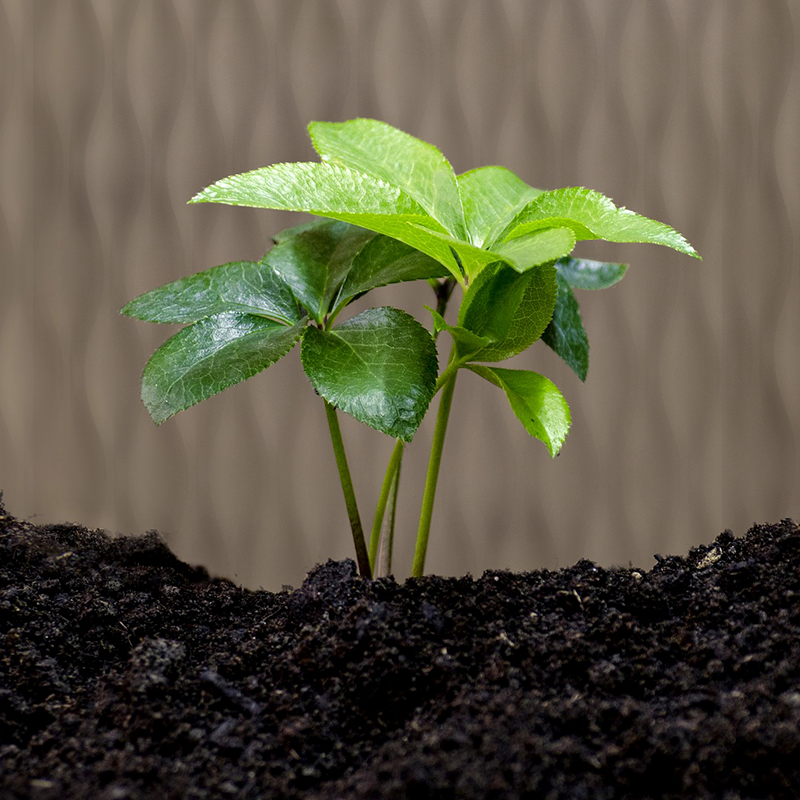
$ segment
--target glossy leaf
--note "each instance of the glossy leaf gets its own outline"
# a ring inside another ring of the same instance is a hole
[[[327,331],[308,326],[303,338],[301,356],[304,369],[316,391],[331,404],[366,424],[394,437],[409,441],[419,425],[434,394],[438,368],[435,344],[428,331],[408,314],[393,308],[372,308]]]
[[[407,195],[417,201],[433,219],[439,222],[445,230],[459,240],[467,239],[458,185],[452,167],[438,148],[379,120],[359,118],[340,123],[312,122],[308,127],[313,145],[324,161],[335,161],[401,188]]]
[[[459,175],[458,180],[467,230],[471,243],[477,247],[492,246],[507,226],[524,207],[537,196],[541,194],[541,190],[531,187],[506,168],[498,166],[484,166]]]
[[[495,253],[479,248],[450,234],[414,200],[397,187],[337,163],[303,163],[280,164],[222,179],[196,195],[191,203],[212,202],[254,207],[299,211],[346,222],[398,239],[441,263],[461,282],[465,283],[458,259],[469,278],[473,278],[489,263],[503,259],[521,272],[544,259],[552,260],[568,253],[571,248],[564,248],[564,234],[545,233],[527,238],[522,243],[505,245],[505,253]]]
[[[531,371],[506,369],[476,365],[468,365],[469,369],[505,391],[513,411],[530,435],[544,442],[553,458],[557,455],[567,435],[571,421],[569,408],[565,399],[559,390],[550,380],[539,374]]]
[[[375,233],[347,223],[333,220],[318,220],[296,233],[283,239],[264,257],[316,321],[321,322],[328,312],[335,297],[358,255],[370,241],[376,237]]]
[[[192,198],[191,203],[214,202],[234,205],[307,212],[321,216],[331,216],[335,213],[345,216],[380,216],[405,215],[424,219],[428,216],[419,204],[395,186],[339,164],[304,162],[281,163],[224,178],[207,187]]]
[[[564,360],[582,381],[586,381],[589,359],[589,346],[588,337],[582,323],[579,307],[569,283],[559,268],[556,275],[558,292],[553,316],[541,339]]]
[[[541,336],[552,318],[557,292],[555,269],[552,265],[538,267],[522,274],[503,264],[496,264],[484,270],[465,294],[458,317],[458,325],[480,336],[492,338],[494,342],[473,355],[471,360],[492,362],[504,360],[523,351]]]
[[[628,268],[628,264],[611,263],[566,257],[557,261],[557,268],[571,287],[586,290],[597,290],[611,287],[623,278]]]
[[[300,337],[306,321],[302,320],[291,326],[250,314],[224,312],[187,326],[165,342],[152,356],[143,373],[141,392],[143,402],[156,423],[160,424],[173,415],[213,395],[262,371],[288,353]]]
[[[453,248],[457,248],[466,263],[481,265],[497,258],[453,237],[416,202],[398,188],[378,179],[338,164],[326,163],[284,163],[225,178],[199,192],[190,202],[215,202],[235,205],[306,212],[351,223],[400,240],[439,261],[456,277],[461,279],[461,273],[452,254]]]
[[[578,240],[599,239],[615,242],[646,242],[667,246],[685,254],[700,258],[698,254],[682,235],[666,224],[644,217],[624,208],[617,208],[611,200],[598,192],[578,187],[569,187],[542,193],[526,206],[509,225],[503,235],[504,239],[515,238],[543,228],[568,227],[573,230]]]
[[[285,322],[289,324],[299,321],[301,313],[290,289],[264,260],[260,262],[235,262],[219,266],[170,283],[137,297],[121,309],[121,313],[146,321],[160,323],[183,323],[194,322],[227,311],[253,314]]]

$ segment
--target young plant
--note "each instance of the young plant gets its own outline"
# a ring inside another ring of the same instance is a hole
[[[435,393],[441,391],[411,575],[423,575],[437,482],[457,373],[464,368],[502,389],[521,424],[556,456],[571,424],[567,402],[551,381],[536,372],[492,366],[524,351],[540,337],[584,380],[588,367],[588,341],[572,289],[602,289],[621,279],[627,266],[571,258],[577,240],[657,243],[697,257],[685,238],[668,226],[618,207],[599,193],[579,187],[545,191],[533,188],[504,167],[486,166],[457,176],[439,149],[377,120],[358,119],[342,123],[310,123],[311,140],[322,162],[281,164],[222,179],[191,200],[306,212],[325,219],[284,231],[262,261],[226,264],[147,293],[124,307],[122,312],[146,321],[191,323],[155,352],[143,374],[142,397],[156,423],[270,366],[300,341],[302,366],[324,403],[362,576],[372,575],[387,506],[391,509],[383,550],[390,565],[394,509],[404,442],[411,440]],[[337,408],[397,439],[381,490],[368,549],[364,538],[336,414]],[[436,292],[432,335],[404,311],[387,307],[367,310],[335,326],[334,321],[346,305],[378,285],[425,278]],[[453,342],[445,368],[439,374],[435,341],[440,331],[447,331]],[[461,285],[462,298],[455,326],[443,318],[454,284]]]

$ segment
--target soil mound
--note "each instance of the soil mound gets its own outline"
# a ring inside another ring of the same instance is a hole
[[[286,798],[570,798],[720,798],[726,800],[800,797],[800,528],[792,521],[753,528],[741,539],[728,532],[684,557],[659,558],[653,570],[601,569],[586,560],[560,571],[488,572],[480,578],[362,581],[351,561],[325,563],[311,571],[300,589],[279,593],[251,592],[178,561],[156,534],[120,539],[74,525],[35,526],[7,515],[0,496],[0,796],[5,800],[164,800]]]

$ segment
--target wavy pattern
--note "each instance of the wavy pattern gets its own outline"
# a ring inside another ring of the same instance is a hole
[[[184,205],[198,189],[223,175],[279,161],[313,158],[304,128],[308,120],[376,116],[441,145],[457,169],[502,162],[541,187],[586,184],[684,231],[706,258],[701,266],[656,248],[589,246],[584,255],[634,262],[619,288],[579,297],[593,349],[589,379],[584,386],[543,346],[519,356],[517,365],[545,372],[563,389],[573,408],[573,432],[556,462],[522,433],[498,392],[469,375],[460,376],[431,540],[430,569],[453,574],[505,566],[520,569],[569,563],[584,555],[605,563],[648,562],[651,552],[679,552],[729,526],[741,534],[751,522],[800,515],[800,365],[795,346],[800,337],[800,12],[793,2],[580,0],[244,0],[226,4],[188,0],[37,0],[0,0],[0,485],[13,512],[127,531],[162,529],[182,555],[252,585],[295,584],[316,560],[351,555],[322,409],[292,355],[265,373],[155,429],[138,400],[138,376],[148,356],[169,330],[120,318],[115,310],[139,292],[203,268],[264,253],[272,233],[297,220],[288,213]],[[392,443],[348,420],[342,420],[364,517],[368,517]],[[410,557],[431,432],[427,422],[407,451],[398,521],[398,573]],[[397,304],[416,313],[429,299],[427,286],[379,289],[369,304]]]

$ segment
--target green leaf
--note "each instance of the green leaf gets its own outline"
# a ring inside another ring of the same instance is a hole
[[[459,313],[458,325],[480,336],[492,338],[494,342],[471,356],[472,360],[493,362],[504,360],[523,351],[541,336],[552,317],[557,294],[556,271],[552,265],[541,266],[522,274],[503,264],[498,263],[483,270],[465,294]]]
[[[215,202],[235,205],[305,212],[347,222],[396,238],[425,253],[443,264],[459,280],[461,274],[450,249],[456,247],[467,264],[482,264],[497,259],[483,251],[450,236],[438,222],[428,215],[420,205],[397,187],[336,163],[280,163],[279,164],[222,179],[198,193],[190,202]]]
[[[266,317],[291,324],[300,320],[301,315],[291,290],[264,260],[260,262],[235,262],[219,266],[173,282],[137,297],[122,308],[121,313],[146,321],[161,323],[181,323],[194,322],[225,311],[232,311]]]
[[[359,118],[340,123],[312,122],[309,129],[313,145],[324,161],[334,161],[399,187],[410,197],[417,201],[431,217],[439,222],[445,230],[461,241],[467,238],[457,179],[449,162],[436,147],[379,120]]]
[[[355,258],[335,301],[335,313],[354,298],[374,288],[399,282],[447,277],[450,273],[441,263],[400,241],[384,235],[376,235],[361,251]]]
[[[165,342],[153,355],[144,370],[141,391],[142,400],[154,421],[159,425],[173,415],[213,395],[262,371],[288,353],[300,337],[306,320],[302,320],[288,327],[272,320],[249,314],[223,312],[187,326]]]
[[[428,331],[408,314],[392,307],[370,309],[327,331],[308,326],[303,337],[301,356],[304,369],[316,391],[331,404],[366,424],[396,438],[410,441],[421,421],[434,394],[438,368],[435,344]]]
[[[552,262],[570,253],[576,244],[575,236],[570,228],[548,228],[517,237],[497,245],[493,248],[493,252],[519,272],[525,272],[533,267]]]
[[[558,291],[553,318],[542,336],[542,340],[564,360],[583,382],[587,379],[589,352],[588,337],[582,323],[579,307],[569,283],[559,267],[556,275]]]
[[[459,175],[457,179],[461,195],[466,225],[471,243],[477,247],[492,246],[505,228],[526,205],[541,193],[541,190],[531,187],[506,168],[498,166],[484,166]]]
[[[425,305],[425,308],[432,314],[434,325],[434,332],[447,331],[452,337],[456,350],[455,361],[462,362],[468,359],[494,341],[490,337],[480,336],[462,327],[452,326],[447,323],[439,312]]]
[[[557,455],[567,435],[571,421],[569,408],[565,399],[556,386],[546,377],[532,371],[495,368],[469,364],[469,369],[505,391],[512,409],[530,435],[544,442],[553,458]]]
[[[338,164],[299,162],[295,163],[282,163],[221,179],[194,196],[190,203],[213,202],[235,205],[307,212],[321,216],[332,216],[331,212],[345,216],[380,216],[403,215],[424,219],[428,216],[419,204],[395,186]]]
[[[333,220],[319,220],[284,238],[265,256],[266,260],[317,322],[321,322],[329,311],[333,300],[352,266],[355,259],[368,242],[376,237],[375,233],[347,223]]]
[[[598,192],[578,187],[570,187],[542,193],[525,207],[508,226],[501,238],[505,240],[515,238],[543,228],[570,227],[578,240],[601,239],[614,242],[646,242],[667,246],[685,254],[700,258],[698,254],[682,235],[666,224],[644,217],[624,208],[617,208],[611,200]]]
[[[481,249],[451,235],[414,200],[397,187],[337,163],[303,163],[280,164],[225,178],[201,191],[192,199],[192,203],[208,202],[305,212],[350,223],[397,239],[435,259],[463,284],[464,277],[453,253],[457,254],[469,278],[474,278],[485,265],[500,260],[505,260],[521,271],[543,256],[541,250],[544,244],[555,245],[546,234],[540,242],[532,237],[519,246],[508,245],[506,254],[497,254]],[[552,259],[568,253],[570,249],[556,248],[558,252],[549,254]]]
[[[611,263],[566,257],[557,262],[557,268],[571,287],[580,289],[593,290],[608,288],[622,279],[628,268],[627,264]]]

